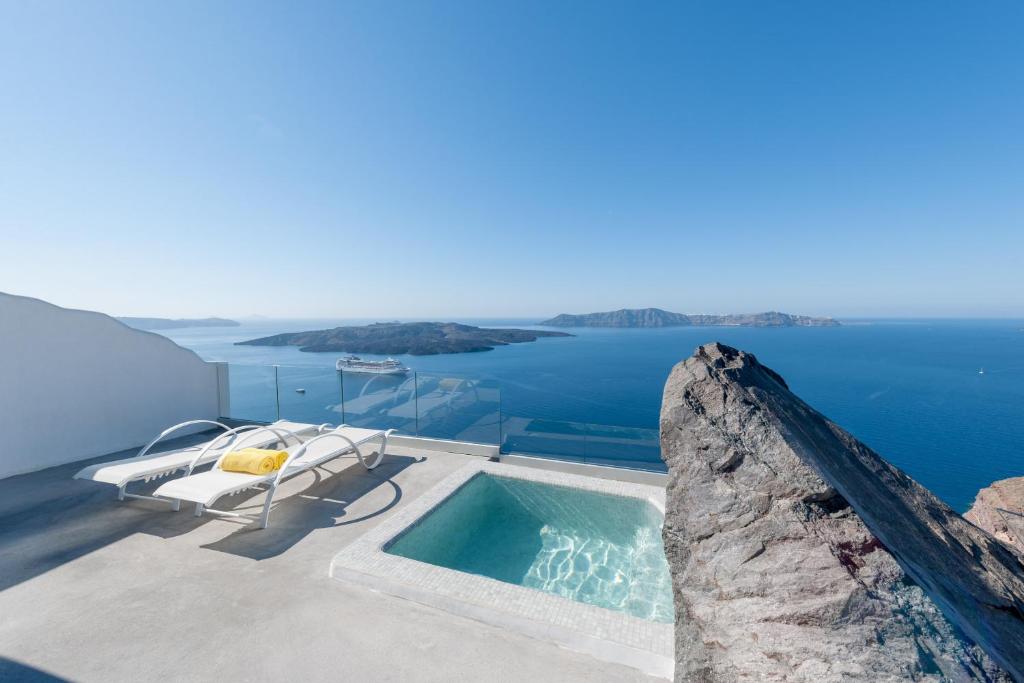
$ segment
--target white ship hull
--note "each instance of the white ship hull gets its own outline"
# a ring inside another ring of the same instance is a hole
[[[409,368],[403,366],[399,361],[389,358],[383,361],[365,361],[355,356],[343,357],[336,362],[336,369],[341,372],[347,372],[364,374],[383,375],[405,375],[410,371]]]

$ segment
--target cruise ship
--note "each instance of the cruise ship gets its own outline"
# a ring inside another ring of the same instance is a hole
[[[337,371],[344,371],[368,374],[395,375],[403,375],[408,373],[410,369],[402,365],[401,362],[390,357],[382,361],[366,360],[362,360],[358,356],[351,355],[338,359],[336,365]]]

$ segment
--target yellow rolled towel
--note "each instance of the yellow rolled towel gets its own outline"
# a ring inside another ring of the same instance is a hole
[[[287,459],[289,454],[285,451],[276,451],[275,462],[275,469],[281,469]]]
[[[221,469],[225,471],[247,473],[260,475],[269,473],[279,468],[287,457],[287,452],[253,448],[245,448],[228,454],[221,462]]]

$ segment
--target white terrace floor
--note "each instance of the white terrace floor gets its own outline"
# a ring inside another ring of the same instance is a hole
[[[70,479],[82,462],[0,481],[0,680],[135,681],[139,680],[368,681],[652,681],[633,669],[602,662],[552,644],[327,577],[331,560],[343,547],[390,516],[473,457],[393,447],[381,467],[368,473],[347,457],[327,464],[327,471],[305,473],[283,485],[267,531],[233,520],[171,512],[167,506],[147,501],[116,502],[114,488]],[[263,498],[242,495],[229,499],[241,509],[257,509]],[[131,456],[130,451],[97,459]]]

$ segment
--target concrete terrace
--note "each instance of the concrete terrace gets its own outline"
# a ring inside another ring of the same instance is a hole
[[[140,678],[173,680],[436,681],[656,681],[633,669],[604,662],[539,640],[327,577],[333,556],[475,456],[391,445],[381,467],[368,472],[346,457],[287,481],[279,491],[269,529],[259,531],[253,523],[210,516],[195,519],[187,505],[176,513],[156,502],[135,500],[117,503],[114,487],[70,479],[83,464],[134,455],[128,451],[0,480],[0,680],[134,681]],[[257,512],[264,494],[250,491],[220,502],[241,512]],[[203,437],[190,437],[162,444],[169,449]]]

